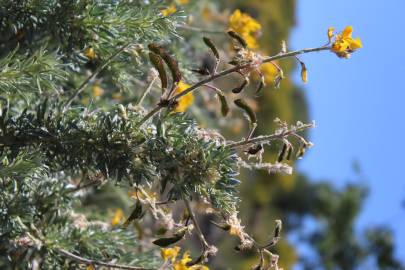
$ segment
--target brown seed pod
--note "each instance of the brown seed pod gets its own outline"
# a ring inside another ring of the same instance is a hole
[[[158,71],[160,80],[161,80],[162,92],[164,92],[164,89],[167,89],[168,82],[167,81],[167,76],[166,72],[164,68],[163,61],[161,57],[153,52],[149,52],[149,58],[155,69]]]
[[[227,32],[229,36],[238,42],[243,48],[247,48],[247,43],[243,37],[236,32],[232,30],[231,30]]]
[[[286,153],[288,149],[288,144],[286,143],[284,143],[280,152],[277,159],[277,162],[281,162],[285,159]]]
[[[257,119],[256,115],[253,110],[245,101],[241,99],[238,99],[234,101],[235,105],[244,110],[247,114],[249,118],[251,124],[257,123]]]
[[[149,50],[150,50],[156,54],[158,54],[164,61],[172,73],[173,83],[177,83],[181,81],[182,76],[178,66],[178,62],[162,47],[156,44],[152,43],[148,45]]]
[[[223,117],[227,116],[227,113],[228,115],[230,109],[229,108],[226,98],[222,93],[217,92],[217,94],[221,104],[221,112]]]
[[[142,205],[140,201],[138,199],[135,205],[134,210],[133,210],[128,218],[123,225],[125,227],[127,227],[130,223],[136,219],[138,219],[142,218],[144,214],[142,210]]]
[[[217,60],[218,62],[219,60],[219,54],[217,49],[215,45],[212,41],[212,40],[206,37],[203,37],[203,40],[207,47],[209,47]]]
[[[236,94],[241,93],[243,89],[247,86],[248,82],[249,82],[248,79],[245,78],[242,84],[239,86],[233,89],[232,88],[232,92]]]

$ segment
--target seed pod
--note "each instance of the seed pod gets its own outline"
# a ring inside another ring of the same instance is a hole
[[[233,93],[238,94],[238,93],[243,92],[241,91],[245,88],[249,81],[247,78],[245,78],[242,84],[239,86],[233,89],[232,90]]]
[[[152,43],[148,45],[149,50],[150,50],[161,57],[164,61],[172,73],[173,83],[177,83],[180,82],[182,77],[178,65],[177,61],[171,56],[170,56],[164,48],[156,44]]]
[[[280,220],[276,220],[275,222],[276,224],[274,232],[274,236],[275,238],[279,238],[280,236],[280,235],[282,228],[282,221]]]
[[[218,92],[217,93],[217,94],[221,104],[221,110],[222,116],[226,117],[229,112],[229,108],[226,98],[222,93]]]
[[[219,60],[219,55],[218,51],[216,47],[212,41],[212,40],[206,37],[203,37],[203,40],[207,47],[209,47],[217,60],[218,62]]]
[[[307,81],[307,69],[304,62],[300,62],[301,66],[301,78],[304,83],[307,83],[308,79]]]
[[[251,147],[245,152],[248,153],[250,155],[255,155],[260,151],[263,149],[263,145],[262,144],[258,144],[256,145]]]
[[[258,94],[263,88],[265,84],[263,80],[260,80],[258,84],[257,89],[256,88],[255,94]]]
[[[172,244],[176,243],[181,240],[182,240],[183,237],[178,236],[174,236],[172,237],[162,238],[156,239],[158,240],[153,241],[153,245],[154,244],[161,247],[166,247]]]
[[[153,244],[157,245],[161,247],[166,247],[172,244],[176,243],[184,238],[185,234],[187,230],[181,230],[173,235],[172,237],[160,238],[154,241],[153,240]]]
[[[229,231],[231,229],[231,225],[230,225],[226,223],[222,223],[220,224],[213,221],[210,221],[210,223],[211,223],[219,228],[220,228],[225,231]]]
[[[167,79],[167,75],[163,65],[163,62],[161,57],[153,52],[150,52],[149,54],[149,58],[151,62],[157,71],[158,71],[160,80],[161,80],[162,91],[163,93],[165,88],[166,89],[168,84]]]
[[[286,160],[290,161],[288,160],[290,160],[292,155],[293,149],[292,145],[288,145],[288,147],[286,155]]]
[[[245,101],[241,99],[238,99],[234,101],[235,105],[244,110],[247,114],[250,120],[251,124],[257,123],[257,120],[256,115],[252,109]]]
[[[227,32],[229,36],[237,41],[243,48],[247,48],[247,43],[243,37],[236,32],[232,30],[231,30]]]
[[[142,218],[143,216],[142,205],[140,201],[138,199],[136,203],[134,209],[128,218],[123,225],[125,227],[127,227],[133,220]]]
[[[280,152],[277,159],[277,162],[281,162],[285,159],[286,153],[288,149],[288,144],[286,143],[284,143]]]

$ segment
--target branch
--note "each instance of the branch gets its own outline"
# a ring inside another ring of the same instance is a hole
[[[150,268],[136,267],[132,266],[122,265],[110,263],[103,262],[90,259],[88,259],[81,257],[63,249],[57,249],[57,250],[61,255],[66,257],[77,262],[87,265],[93,265],[104,266],[110,268],[116,269],[137,270],[155,270],[157,269]]]
[[[235,148],[243,146],[252,144],[269,142],[277,139],[281,139],[295,134],[297,132],[303,131],[303,130],[316,127],[315,126],[314,122],[309,124],[304,124],[301,126],[289,129],[290,130],[285,130],[279,133],[263,136],[261,136],[246,140],[244,139],[240,141],[227,144],[225,147],[228,148]]]
[[[208,83],[217,79],[251,66],[251,62],[246,64],[237,66],[230,68],[218,73],[212,75],[198,82],[181,92],[177,94],[170,98],[166,104],[172,104],[176,100],[181,97],[187,94]],[[294,51],[284,53],[280,53],[274,56],[267,57],[262,60],[262,64],[265,63],[274,61],[279,59],[291,57],[302,54],[327,50],[330,50],[330,46],[321,46],[323,47],[310,48]],[[163,108],[167,105],[160,103],[155,107],[147,114],[143,117],[137,125],[139,127]]]

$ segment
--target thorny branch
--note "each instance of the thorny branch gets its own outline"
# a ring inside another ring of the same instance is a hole
[[[246,68],[250,67],[250,63],[240,65],[233,67],[212,75],[198,82],[181,92],[177,94],[170,98],[166,104],[171,104],[178,99],[183,96],[210,82],[230,74]],[[300,50],[282,53],[262,59],[262,64],[265,63],[274,61],[280,59],[291,57],[302,54],[327,50],[330,50],[330,46],[324,46],[320,47],[314,48],[309,48]],[[160,103],[155,106],[152,110],[143,117],[137,125],[140,126],[162,109],[166,106]]]

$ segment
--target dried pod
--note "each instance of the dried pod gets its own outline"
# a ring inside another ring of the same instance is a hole
[[[251,123],[252,124],[257,123],[257,120],[256,115],[253,110],[245,101],[241,99],[238,99],[234,101],[235,105],[244,110],[247,114]]]
[[[287,161],[291,160],[291,156],[292,156],[293,149],[292,145],[289,145],[287,151],[286,156],[286,160],[289,160]]]
[[[227,32],[229,36],[238,42],[243,48],[247,48],[247,43],[243,37],[236,32],[232,30],[231,30]]]
[[[150,50],[154,53],[159,55],[164,61],[172,73],[173,83],[177,83],[181,81],[182,76],[178,66],[178,62],[162,47],[156,44],[152,43],[148,45],[149,50]]]
[[[262,90],[265,85],[264,80],[260,80],[258,84],[257,88],[255,92],[255,94],[257,94]]]
[[[167,76],[166,72],[164,68],[163,61],[161,57],[153,52],[149,52],[149,58],[155,69],[158,71],[160,80],[161,80],[162,91],[164,92],[164,89],[166,89],[168,84],[167,80]]]
[[[226,98],[222,93],[218,92],[217,93],[217,94],[221,104],[221,112],[223,117],[227,116],[227,113],[228,115],[230,109],[229,108]]]
[[[274,236],[275,238],[279,238],[280,236],[280,235],[282,228],[282,221],[280,220],[276,220],[275,222],[276,224],[274,232]]]
[[[140,201],[138,199],[135,205],[134,209],[128,218],[123,225],[125,227],[127,227],[130,223],[136,219],[139,219],[143,217],[142,205]]]
[[[245,78],[242,84],[239,86],[233,89],[232,90],[233,93],[237,94],[241,92],[242,92],[242,90],[246,87],[249,82],[250,81],[246,78]]]
[[[263,148],[263,145],[262,144],[258,144],[256,145],[251,147],[245,152],[250,155],[255,155],[260,152]]]
[[[153,244],[157,245],[161,247],[166,247],[172,244],[176,243],[184,238],[187,229],[183,229],[185,230],[181,230],[175,233],[172,237],[160,238],[154,241],[153,240]]]
[[[277,162],[281,162],[285,159],[288,148],[289,147],[287,143],[284,143],[280,152],[277,159]]]
[[[307,81],[307,69],[304,62],[300,62],[301,66],[301,78],[304,83],[307,83],[308,79]]]
[[[209,222],[221,229],[225,231],[229,231],[231,229],[231,225],[230,225],[226,223],[222,223],[220,224],[213,221],[211,221]]]
[[[219,55],[218,51],[216,47],[212,41],[212,40],[206,37],[203,37],[203,40],[205,44],[206,44],[208,48],[209,47],[217,60],[218,62],[219,60]]]
[[[274,81],[274,84],[275,88],[278,88],[276,89],[280,88],[281,82],[283,78],[282,76],[278,75],[277,75]]]

